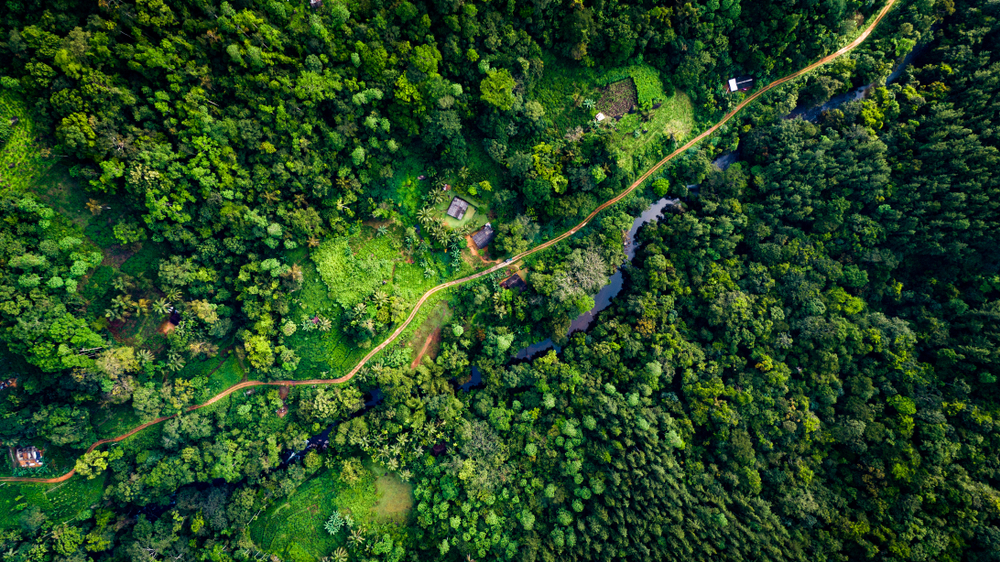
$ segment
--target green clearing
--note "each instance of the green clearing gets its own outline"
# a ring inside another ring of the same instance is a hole
[[[388,183],[388,188],[392,197],[401,207],[402,213],[411,221],[415,221],[418,212],[423,205],[423,198],[424,194],[431,184],[430,180],[418,180],[419,175],[424,175],[425,164],[415,157],[410,156],[397,166],[395,172]]]
[[[448,227],[452,229],[460,229],[470,226],[477,229],[488,222],[487,215],[484,206],[479,199],[466,195],[459,195],[456,193],[443,202],[438,204],[433,207],[437,213],[437,217]],[[455,196],[460,197],[469,203],[469,207],[461,220],[449,216],[446,212],[452,201]]]
[[[231,349],[221,350],[218,356],[198,361],[189,361],[182,370],[176,373],[175,377],[188,380],[192,380],[201,377],[206,381],[205,386],[199,389],[197,396],[197,402],[203,402],[216,394],[237,383],[243,378],[243,370],[239,367],[236,355]]]
[[[285,345],[295,350],[300,359],[296,378],[306,378],[339,376],[354,366],[371,348],[361,348],[340,328],[344,308],[364,302],[377,290],[400,299],[408,313],[423,294],[444,280],[469,274],[474,269],[466,264],[449,276],[439,253],[429,257],[427,265],[437,275],[425,276],[423,263],[408,263],[417,260],[400,244],[401,228],[395,227],[387,236],[374,236],[374,229],[366,227],[361,233],[350,237],[329,239],[313,252],[312,259],[306,260],[303,255],[299,263],[303,274],[303,288],[297,293],[296,306],[290,316],[299,323],[318,314],[330,319],[333,325],[328,332],[299,330],[285,338]],[[404,342],[416,330],[442,296],[439,292],[426,302],[398,342]],[[382,331],[370,345],[375,346],[391,333],[392,325]],[[405,354],[405,346],[397,344],[388,349]],[[405,358],[396,354],[392,360],[401,365]]]
[[[351,550],[346,541],[347,531],[342,530],[336,535],[330,535],[324,528],[324,524],[335,511],[353,517],[356,527],[362,527],[369,539],[386,531],[395,524],[405,523],[413,503],[412,485],[400,481],[397,476],[384,473],[379,467],[367,465],[370,471],[362,481],[350,486],[343,482],[329,470],[323,469],[305,483],[289,498],[270,507],[250,524],[249,536],[260,549],[278,556],[286,562],[315,562],[342,546]]]
[[[543,54],[544,72],[535,91],[535,99],[542,104],[546,115],[555,125],[559,131],[566,131],[576,126],[584,126],[592,120],[592,111],[582,106],[584,99],[589,98],[596,102],[601,97],[597,87],[598,81],[594,71],[575,62],[566,61],[549,54]]]
[[[78,518],[82,519],[90,517],[90,509],[98,504],[103,494],[106,475],[90,480],[77,477],[61,483],[45,484],[0,483],[0,529],[19,528],[22,512],[30,506],[36,506],[44,510],[50,521],[59,524]]]
[[[664,139],[673,137],[679,144],[690,135],[695,126],[694,111],[690,98],[685,93],[677,91],[674,95],[664,101],[659,108],[651,110],[651,119],[643,123],[640,114],[626,114],[617,124],[617,133],[613,141],[618,153],[619,165],[631,172],[634,172],[634,158],[643,154]],[[637,138],[633,132],[639,130],[640,134]],[[648,131],[642,134],[642,130]]]
[[[408,345],[413,351],[413,357],[416,358],[430,334],[450,320],[452,316],[452,312],[446,301],[439,301],[433,306],[425,304],[427,312],[423,321],[418,324],[412,335],[408,340]]]
[[[52,165],[53,161],[45,157],[40,147],[34,146],[37,132],[28,116],[28,110],[23,101],[11,91],[0,92],[0,119],[7,120],[17,116],[20,122],[13,126],[12,135],[0,149],[0,195],[11,193],[22,193],[28,191],[31,186],[38,182],[36,177],[44,174]]]
[[[392,248],[389,236],[365,240],[359,237],[345,237],[331,238],[323,242],[313,253],[311,257],[321,278],[328,288],[330,298],[340,306],[349,307],[361,302],[378,288],[388,284],[392,277],[395,263],[399,257],[399,251]]]
[[[99,409],[92,414],[92,419],[99,438],[110,438],[120,435],[141,424],[142,421],[132,406],[130,402],[122,405],[110,406]]]
[[[657,101],[664,101],[665,97],[662,80],[659,71],[647,64],[642,64],[614,69],[604,74],[601,78],[604,86],[631,77],[635,86],[640,107],[647,108]]]
[[[379,498],[372,510],[377,520],[395,522],[399,524],[405,524],[408,518],[414,502],[413,485],[402,481],[396,474],[384,474],[376,480],[375,485]]]

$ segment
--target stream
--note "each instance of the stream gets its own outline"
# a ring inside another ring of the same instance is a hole
[[[282,462],[282,467],[286,465],[295,457],[303,454],[310,449],[315,448],[325,448],[329,443],[329,436],[332,430],[338,425],[343,422],[357,417],[362,415],[382,402],[384,395],[380,388],[375,388],[365,395],[364,407],[355,412],[343,420],[334,421],[330,424],[320,433],[312,437],[308,440],[305,448],[300,451],[291,452],[287,458]]]
[[[593,308],[581,314],[572,321],[568,330],[567,335],[587,330],[595,319],[598,313],[610,306],[611,300],[621,291],[623,284],[623,275],[620,266],[615,273],[610,277],[609,282],[594,296],[595,304]],[[666,207],[676,205],[680,199],[662,198],[651,205],[635,219],[625,238],[624,248],[627,258],[625,263],[630,263],[635,255],[637,247],[635,236],[641,226],[660,217]],[[516,353],[513,358],[519,360],[529,359],[550,349],[555,349],[557,353],[562,350],[550,338],[523,348]]]
[[[604,287],[594,296],[595,306],[572,321],[568,334],[587,330],[598,314],[609,306],[611,301],[621,290],[623,283],[622,270],[619,268]],[[863,99],[874,82],[835,96],[823,104],[816,106],[800,105],[781,118],[786,119],[794,119],[799,118],[811,121],[818,119],[822,113],[838,107],[848,102]],[[679,200],[663,198],[654,203],[636,218],[626,238],[625,248],[628,264],[634,258],[636,250],[634,239],[638,230],[642,225],[659,217],[667,206],[677,204]],[[921,44],[912,49],[900,62],[885,80],[887,86],[901,76],[908,66],[925,53],[930,44]],[[520,349],[514,356],[513,360],[527,360],[553,348],[557,353],[562,350],[549,338]],[[739,149],[721,155],[712,163],[723,170],[741,159]],[[689,186],[689,191],[696,191],[690,195],[696,195],[697,186]],[[478,369],[474,369],[473,379],[478,378]],[[463,390],[469,390],[463,385]]]

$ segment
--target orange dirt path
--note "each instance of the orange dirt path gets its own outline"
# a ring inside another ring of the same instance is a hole
[[[441,328],[437,328],[428,335],[421,349],[411,364],[410,369],[416,369],[424,355],[425,355],[431,344],[437,339],[439,339],[441,332]]]
[[[854,40],[837,51],[793,73],[774,81],[747,98],[715,124],[674,151],[649,169],[618,195],[599,206],[575,227],[556,237],[510,259],[512,263],[550,247],[574,235],[602,211],[625,198],[667,163],[715,132],[758,97],[778,86],[805,74],[849,52],[865,41],[871,33],[894,6],[897,0],[889,0],[869,26]],[[324,384],[340,384],[348,381],[356,375],[369,360],[398,338],[415,317],[424,303],[435,293],[487,275],[506,267],[506,261],[472,275],[444,283],[429,290],[420,298],[405,321],[399,325],[387,339],[373,349],[353,368],[344,376],[332,379],[314,379],[291,381],[247,381],[239,383],[221,392],[204,403],[186,408],[185,412],[193,411],[210,405],[228,396],[235,391],[256,386],[290,386]],[[117,437],[97,441],[87,449],[88,453],[103,444],[122,441],[144,429],[171,419],[179,414],[174,414],[145,423]],[[75,468],[62,476],[50,478],[0,477],[0,482],[56,483],[66,481],[75,474]]]

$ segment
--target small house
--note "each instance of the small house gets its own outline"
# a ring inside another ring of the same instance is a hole
[[[460,221],[464,216],[469,207],[469,203],[459,197],[454,197],[447,210],[447,215],[448,215]]]
[[[14,457],[18,466],[22,468],[37,468],[43,466],[42,457],[42,452],[34,446],[21,448],[14,449]]]
[[[494,238],[496,234],[490,223],[487,223],[479,230],[472,235],[472,239],[478,249],[482,249],[488,246]]]
[[[754,81],[752,77],[748,75],[744,75],[738,77],[730,78],[728,82],[729,91],[732,92],[749,90],[752,86]]]
[[[507,289],[512,290],[516,289],[519,291],[527,290],[528,286],[524,279],[519,274],[515,273],[500,283],[501,287]]]

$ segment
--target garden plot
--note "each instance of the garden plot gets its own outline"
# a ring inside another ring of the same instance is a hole
[[[638,99],[634,82],[631,77],[610,84],[604,89],[601,97],[596,106],[598,111],[614,117],[620,117],[636,107]]]

